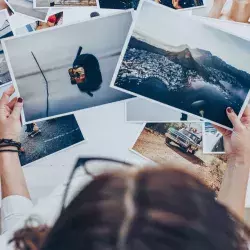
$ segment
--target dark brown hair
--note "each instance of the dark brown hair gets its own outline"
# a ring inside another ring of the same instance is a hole
[[[247,244],[250,234],[249,228],[235,216],[224,206],[216,201],[214,192],[207,187],[203,182],[184,170],[166,167],[159,168],[146,168],[137,172],[115,173],[103,174],[97,177],[81,191],[60,216],[48,235],[44,234],[36,248],[27,247],[16,249],[35,250],[152,250],[247,250]],[[12,240],[17,241],[18,231]]]

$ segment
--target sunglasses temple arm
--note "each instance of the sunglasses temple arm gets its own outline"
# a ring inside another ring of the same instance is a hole
[[[70,184],[74,174],[76,170],[76,169],[82,164],[78,161],[74,168],[73,168],[66,184],[66,186],[63,197],[62,201],[62,205],[61,212],[62,213],[65,207],[65,204],[69,189]]]

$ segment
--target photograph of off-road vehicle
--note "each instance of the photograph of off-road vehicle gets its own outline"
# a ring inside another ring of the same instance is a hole
[[[199,174],[210,187],[217,192],[220,188],[224,172],[226,168],[225,155],[213,155],[203,154],[203,126],[202,122],[170,122],[166,123],[160,122],[162,123],[147,123],[143,128],[133,147],[130,149],[137,154],[158,164],[163,164],[169,161],[177,162],[184,164],[192,171]]]

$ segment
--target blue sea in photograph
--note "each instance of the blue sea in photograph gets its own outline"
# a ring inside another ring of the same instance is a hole
[[[198,115],[229,127],[232,126],[226,115],[225,111],[227,107],[232,107],[238,114],[248,93],[250,85],[250,75],[246,72],[238,69],[228,64],[220,58],[214,55],[209,51],[197,48],[193,49],[186,44],[176,47],[166,45],[164,49],[150,44],[146,42],[141,38],[132,36],[125,54],[115,85],[119,87],[177,108],[193,114]]]

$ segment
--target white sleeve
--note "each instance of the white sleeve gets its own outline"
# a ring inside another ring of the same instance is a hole
[[[1,209],[1,224],[2,234],[7,231],[12,229],[18,222],[21,219],[25,218],[30,212],[33,207],[33,204],[31,200],[25,197],[17,195],[12,195],[7,197],[2,200]]]
[[[66,183],[55,188],[53,192],[49,196],[39,199],[36,205],[33,205],[31,201],[25,197],[17,196],[10,196],[3,199],[2,203],[2,207],[1,211],[3,220],[2,221],[2,235],[8,240],[13,237],[13,232],[19,229],[24,227],[25,220],[30,217],[35,216],[39,219],[42,224],[46,224],[51,227],[57,219],[60,214],[62,202],[62,198],[66,187]],[[75,196],[86,184],[92,180],[92,178],[88,176],[84,175],[80,175],[73,178],[69,192],[69,196],[66,203],[67,205]],[[1,237],[0,242],[1,244]]]

